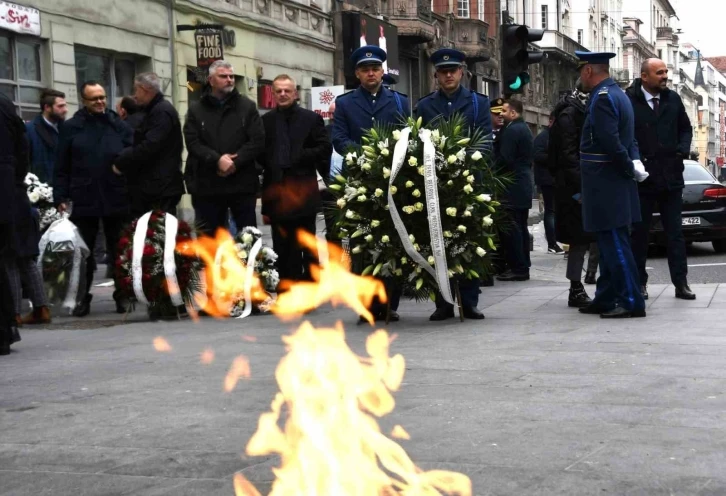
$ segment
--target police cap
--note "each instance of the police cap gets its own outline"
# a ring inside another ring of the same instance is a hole
[[[449,48],[442,48],[431,54],[431,60],[435,68],[457,66],[463,65],[466,57],[464,53],[458,50]]]
[[[601,65],[609,65],[609,60],[617,56],[616,54],[611,52],[595,52],[575,51],[575,56],[579,59],[578,66],[578,70],[588,64]]]
[[[354,51],[351,56],[351,59],[355,67],[362,65],[382,65],[385,60],[386,62],[386,52],[378,46],[372,45],[365,45],[367,46],[362,46]]]

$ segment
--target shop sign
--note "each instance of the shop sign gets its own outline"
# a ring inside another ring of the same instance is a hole
[[[335,100],[339,96],[345,93],[345,88],[342,84],[337,86],[313,87],[311,88],[312,110],[325,119],[330,119],[332,116],[329,111],[329,107]]]
[[[3,1],[0,1],[0,27],[12,31],[19,33],[40,36],[41,32],[40,19],[40,14],[37,9]]]
[[[207,68],[215,61],[223,59],[223,54],[222,31],[199,30],[195,32],[195,37],[197,57],[197,66],[201,68]]]

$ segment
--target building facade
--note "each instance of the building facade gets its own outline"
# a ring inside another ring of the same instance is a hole
[[[22,22],[0,29],[0,87],[16,104],[22,118],[28,120],[40,112],[39,101],[40,88],[53,87],[66,93],[71,113],[80,107],[78,89],[85,80],[99,81],[105,88],[110,101],[133,92],[133,78],[138,72],[155,71],[163,78],[165,93],[172,94],[172,59],[169,30],[171,10],[164,3],[149,1],[135,4],[105,0],[34,0],[21,5],[0,2],[4,17],[12,17],[9,11],[17,13]]]

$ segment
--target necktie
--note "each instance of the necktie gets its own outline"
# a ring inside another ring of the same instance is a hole
[[[652,101],[653,105],[653,109],[657,116],[659,109],[659,98],[653,98]]]

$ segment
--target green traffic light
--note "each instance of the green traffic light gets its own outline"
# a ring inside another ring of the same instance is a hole
[[[509,89],[513,90],[515,91],[520,89],[522,85],[522,81],[520,77],[518,76],[514,82],[510,84],[509,85]]]

